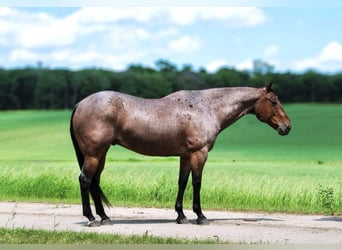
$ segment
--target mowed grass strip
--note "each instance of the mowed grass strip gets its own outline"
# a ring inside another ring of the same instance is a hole
[[[342,134],[339,124],[342,124],[341,105],[318,105],[300,104],[284,106],[293,122],[293,130],[289,136],[281,137],[275,131],[252,116],[245,117],[227,129],[220,135],[204,169],[202,189],[202,204],[204,209],[254,210],[274,212],[313,213],[342,214],[342,170],[341,166]],[[78,180],[79,171],[69,136],[69,125],[70,111],[21,111],[19,112],[0,112],[0,119],[0,166],[2,170],[0,174],[0,200],[17,200],[80,203]],[[167,158],[142,156],[116,146],[111,148],[108,154],[106,167],[102,176],[102,187],[113,205],[173,207],[177,191],[178,159],[174,157]],[[190,179],[185,198],[185,207],[191,208],[192,194]]]
[[[0,229],[0,244],[210,244],[223,243],[218,240],[193,240],[170,238],[172,237],[165,238],[153,236],[147,233],[142,235],[133,235],[127,236],[115,234],[108,234],[90,233],[84,232],[80,233],[76,232],[50,231],[27,229]]]

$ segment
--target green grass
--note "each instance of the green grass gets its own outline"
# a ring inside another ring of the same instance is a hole
[[[284,106],[292,121],[293,129],[287,137],[278,136],[276,132],[265,124],[260,123],[254,116],[246,116],[223,132],[218,138],[215,146],[210,155],[204,170],[201,196],[203,209],[222,209],[277,212],[342,214],[342,142],[341,117],[342,105],[295,104]],[[18,111],[16,112],[0,112],[0,191],[0,200],[12,200],[80,203],[78,180],[79,171],[69,136],[69,123],[70,111]],[[113,205],[173,207],[177,193],[178,159],[174,157],[167,158],[142,156],[117,146],[111,148],[108,154],[106,167],[102,176],[102,187]],[[192,196],[191,184],[188,187],[185,196],[185,207],[191,208]]]
[[[15,229],[11,230],[7,229],[0,229],[0,244],[171,244],[208,244],[221,243],[220,241],[210,240],[194,240],[167,238],[157,237],[146,234],[139,236],[138,235],[124,236],[116,234],[108,234],[88,233],[84,232],[80,233],[74,232],[65,232],[22,229]]]

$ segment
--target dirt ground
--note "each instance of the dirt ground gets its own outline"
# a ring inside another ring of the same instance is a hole
[[[106,210],[113,221],[113,225],[91,228],[87,227],[87,220],[83,217],[80,205],[71,205],[32,203],[0,202],[0,228],[18,228],[86,232],[91,232],[128,235],[141,235],[146,234],[156,236],[195,239],[217,239],[226,242],[277,244],[342,244],[342,217],[314,215],[298,215],[236,212],[222,211],[204,211],[211,225],[201,226],[195,224],[195,214],[189,210],[184,211],[191,223],[184,225],[175,224],[176,212],[172,209],[114,207]]]

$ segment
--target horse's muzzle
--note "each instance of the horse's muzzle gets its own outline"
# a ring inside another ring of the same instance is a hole
[[[283,123],[280,125],[279,125],[278,129],[277,127],[278,134],[283,136],[289,134],[289,133],[291,130],[291,124]]]

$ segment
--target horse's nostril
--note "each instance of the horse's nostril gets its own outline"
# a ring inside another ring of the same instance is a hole
[[[290,124],[282,123],[284,124],[281,124],[278,128],[278,133],[281,135],[285,135],[289,134],[289,133],[291,129],[292,128]]]

